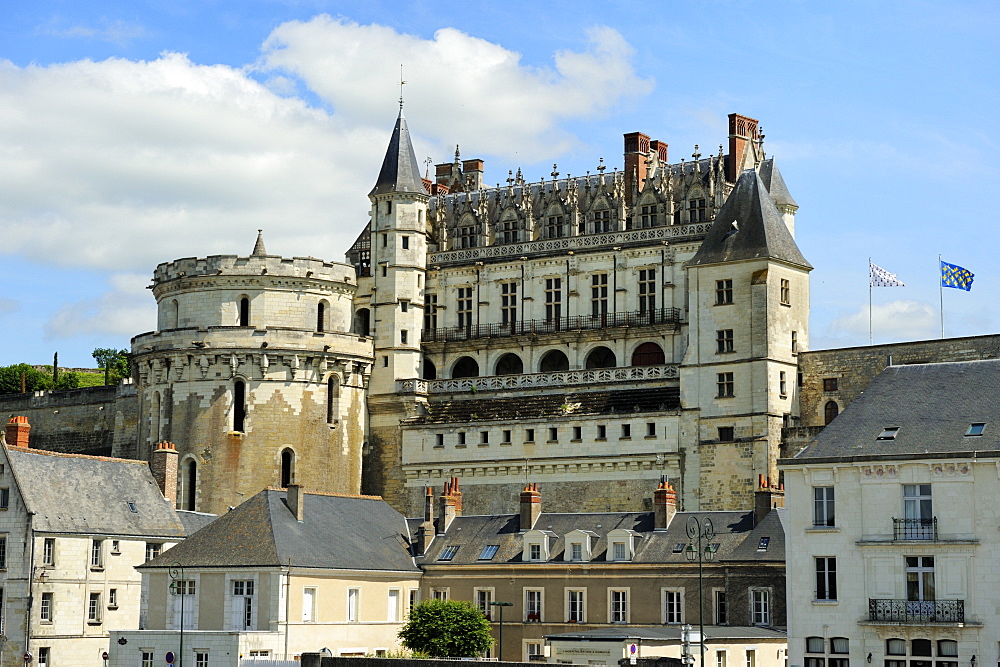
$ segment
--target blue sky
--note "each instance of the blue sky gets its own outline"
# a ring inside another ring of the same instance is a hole
[[[868,344],[868,258],[900,276],[907,287],[875,289],[873,299],[876,343],[939,337],[938,254],[977,273],[973,291],[944,290],[946,335],[994,334],[999,325],[988,296],[1000,290],[988,197],[1000,173],[996,132],[999,5],[994,2],[600,2],[397,2],[254,1],[0,2],[0,363],[48,363],[56,350],[62,365],[90,366],[93,347],[128,347],[130,337],[155,326],[154,301],[146,287],[156,263],[186,256],[249,252],[261,227],[270,253],[343,261],[343,252],[367,221],[368,198],[396,112],[400,62],[406,66],[406,111],[418,155],[449,162],[458,143],[464,157],[485,159],[487,183],[497,183],[519,166],[531,181],[547,175],[555,162],[563,174],[593,171],[602,156],[610,166],[622,166],[622,133],[639,130],[669,143],[671,162],[726,142],[726,114],[739,112],[761,120],[767,154],[774,156],[799,207],[796,238],[812,265],[811,349]]]

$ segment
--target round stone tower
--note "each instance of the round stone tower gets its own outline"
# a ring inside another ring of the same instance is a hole
[[[354,267],[310,258],[285,258],[266,254],[260,234],[250,257],[227,255],[182,259],[158,265],[150,287],[158,305],[158,329],[132,339],[133,367],[139,398],[139,430],[138,457],[148,459],[156,444],[164,439],[175,443],[179,456],[177,508],[220,513],[268,486],[286,486],[294,480],[311,491],[357,493],[360,488],[365,419],[364,395],[372,362],[372,339],[351,333],[352,301],[357,285]]]

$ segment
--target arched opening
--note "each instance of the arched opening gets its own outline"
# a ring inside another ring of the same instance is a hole
[[[355,318],[355,333],[362,336],[370,336],[370,310],[366,308],[362,308],[357,311]]]
[[[196,511],[197,470],[197,463],[192,459],[186,464],[183,476],[184,491],[182,498],[185,510]]]
[[[431,360],[424,356],[423,361],[423,372],[422,376],[424,380],[433,380],[437,379],[436,365]]]
[[[246,405],[246,388],[245,383],[241,380],[237,380],[234,384],[233,426],[233,431],[242,432],[245,430]]]
[[[324,301],[320,301],[317,306],[317,313],[316,332],[322,332],[326,331],[326,304]]]
[[[239,307],[239,326],[245,327],[250,326],[250,302],[249,298],[244,296],[240,298]]]
[[[295,473],[294,467],[295,459],[294,453],[291,449],[285,448],[281,454],[281,480],[280,487],[287,488],[295,479],[294,473]]]
[[[588,355],[586,359],[585,368],[589,369],[612,368],[617,366],[617,362],[615,353],[607,347],[600,346],[593,349]]]
[[[632,355],[631,366],[645,366],[662,365],[666,362],[663,350],[658,344],[652,342],[648,342],[640,345],[635,349]]]
[[[839,415],[839,406],[836,401],[831,401],[826,402],[824,409],[824,423],[829,424]]]
[[[539,372],[554,372],[567,371],[569,368],[569,362],[567,357],[561,350],[551,350],[542,357],[539,367]]]
[[[452,378],[459,379],[457,378],[475,377],[479,377],[479,367],[478,363],[474,358],[466,356],[459,359],[453,367],[452,374]]]
[[[501,356],[495,366],[494,374],[499,376],[502,375],[514,375],[523,373],[523,363],[521,359],[518,355],[512,353],[508,353]]]
[[[327,384],[327,423],[332,424],[339,419],[339,408],[340,386],[339,377],[335,374],[331,374],[328,379]]]

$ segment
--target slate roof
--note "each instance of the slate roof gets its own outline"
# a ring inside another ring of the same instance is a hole
[[[681,625],[657,626],[616,626],[592,630],[544,635],[546,639],[568,640],[613,641],[638,640],[667,641],[680,641],[682,629]],[[787,632],[756,626],[714,626],[706,625],[703,630],[707,642],[731,639],[772,639],[781,640],[787,637]]]
[[[147,563],[143,567],[166,568],[175,563],[191,568],[288,566],[355,570],[418,571],[408,552],[408,534],[404,518],[380,498],[371,496],[345,496],[330,494],[304,494],[304,520],[300,524],[288,507],[286,491],[265,489],[229,512],[224,514],[163,555]]]
[[[895,366],[884,369],[854,401],[820,433],[815,442],[786,462],[790,464],[803,459],[868,459],[889,457],[908,458],[942,455],[966,456],[973,452],[1000,454],[1000,360],[973,361]],[[965,436],[971,423],[986,423],[981,436]],[[894,439],[877,439],[886,427],[899,427]]]
[[[185,534],[190,535],[196,532],[216,519],[217,515],[213,514],[186,510],[177,510],[176,512],[179,519],[185,530]]]
[[[565,558],[565,536],[576,529],[595,532],[598,538],[592,546],[591,563],[608,562],[608,534],[617,529],[633,530],[639,534],[632,563],[647,564],[688,564],[684,552],[674,552],[678,544],[687,544],[686,523],[689,516],[712,519],[716,533],[712,542],[718,544],[715,562],[745,562],[750,561],[784,563],[785,554],[784,528],[779,516],[785,510],[777,509],[768,513],[757,527],[753,527],[753,512],[677,512],[666,531],[653,531],[654,517],[652,512],[575,513],[541,513],[533,529],[551,531],[555,536],[550,544],[550,562],[568,562]],[[419,559],[422,564],[447,566],[522,563],[527,567],[536,564],[525,559],[523,553],[523,533],[519,533],[519,514],[508,515],[460,516],[455,518],[444,535],[436,536],[424,557]],[[485,546],[498,545],[499,549],[490,561],[478,560]],[[448,546],[459,546],[451,561],[438,561],[441,552]],[[766,551],[758,551],[761,536],[770,538]]]
[[[813,268],[802,255],[759,175],[755,170],[748,169],[741,174],[734,188],[718,213],[697,253],[686,265],[693,266],[752,259],[774,259],[807,269]],[[734,231],[733,222],[738,225],[738,231]]]
[[[404,116],[401,109],[392,133],[382,166],[375,185],[369,196],[391,192],[414,193],[426,194]]]
[[[784,205],[798,208],[798,205],[792,197],[773,158],[763,160],[759,166],[759,174],[762,181],[767,189],[772,200],[778,205]]]
[[[141,461],[56,453],[17,447],[7,447],[5,453],[27,510],[34,513],[34,529],[40,532],[147,537],[183,538],[185,531],[172,506],[165,500],[146,463]],[[134,502],[137,512],[132,512],[127,502]]]
[[[426,414],[413,419],[408,423],[463,423],[481,420],[503,420],[554,417],[566,417],[563,405],[581,404],[572,410],[571,415],[627,414],[680,409],[679,387],[667,387],[618,391],[601,391],[567,394],[528,395],[508,398],[488,398],[449,401],[433,399],[428,405]]]

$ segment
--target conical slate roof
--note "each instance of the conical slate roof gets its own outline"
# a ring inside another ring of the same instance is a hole
[[[778,260],[810,270],[813,268],[802,255],[760,177],[754,169],[748,169],[741,174],[734,189],[717,215],[696,255],[688,262],[688,266],[694,266],[752,259],[769,259]]]
[[[426,194],[421,178],[418,163],[413,150],[406,122],[401,109],[396,122],[376,184],[369,196],[393,192]]]
[[[778,168],[773,158],[765,160],[760,164],[759,171],[760,177],[775,204],[781,206],[783,205],[798,208],[797,204],[790,194]]]
[[[266,256],[266,251],[264,243],[262,234],[262,230],[258,230],[258,235],[251,256]]]

